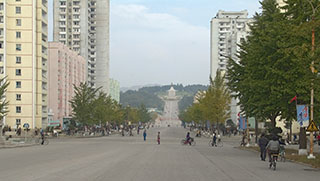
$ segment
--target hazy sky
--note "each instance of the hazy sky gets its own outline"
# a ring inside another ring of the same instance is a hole
[[[208,84],[210,71],[210,21],[216,14],[219,10],[233,11],[248,10],[251,17],[259,9],[260,5],[258,0],[111,0],[110,15],[110,77],[120,81],[121,87],[125,87],[137,85],[181,83],[184,84]],[[52,1],[54,0],[49,0],[49,34],[52,35]],[[52,36],[48,37],[52,41]]]

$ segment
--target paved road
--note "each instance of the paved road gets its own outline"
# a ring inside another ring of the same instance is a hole
[[[131,137],[122,137],[116,136],[99,138],[77,139],[52,140],[48,146],[40,146],[11,149],[0,149],[0,180],[11,180],[9,181],[30,180],[96,180],[125,181],[129,180],[138,181],[172,181],[180,181],[222,180],[253,181],[266,180],[299,181],[303,180],[314,181],[319,180],[320,176],[320,172],[312,169],[308,167],[292,163],[279,163],[277,171],[268,170],[266,162],[261,162],[258,157],[257,153],[239,150],[235,148],[226,142],[223,148],[212,148],[208,147],[208,139],[205,138],[197,139],[197,145],[193,147],[179,145],[180,139],[185,136],[185,130],[181,128],[161,128],[148,131],[147,142],[142,142],[142,135]],[[161,130],[161,145],[156,145],[156,134],[158,130]]]

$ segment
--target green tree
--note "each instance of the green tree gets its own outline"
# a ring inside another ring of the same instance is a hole
[[[70,101],[72,109],[72,115],[73,119],[74,119],[83,125],[92,125],[96,123],[95,120],[93,112],[94,108],[94,104],[97,92],[101,89],[99,88],[95,88],[91,87],[86,83],[82,83],[78,86],[74,86],[75,90],[75,95]]]
[[[230,116],[230,108],[231,98],[230,93],[225,83],[225,79],[221,72],[218,69],[215,79],[212,81],[211,79],[211,84],[208,89],[204,94],[204,96],[200,96],[199,102],[205,116],[206,120],[208,120],[213,124],[225,123],[225,122]]]

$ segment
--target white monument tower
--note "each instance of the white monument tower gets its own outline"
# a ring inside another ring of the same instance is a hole
[[[161,126],[170,126],[177,127],[181,126],[181,122],[178,117],[179,113],[178,102],[182,99],[178,96],[176,96],[176,91],[172,86],[169,91],[168,89],[168,93],[167,96],[162,97],[165,103],[164,111],[163,115],[161,119]]]

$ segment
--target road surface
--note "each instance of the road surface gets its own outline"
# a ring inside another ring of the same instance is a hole
[[[224,142],[224,147],[220,148],[213,148],[208,146],[208,139],[204,138],[196,139],[197,143],[194,147],[180,145],[180,140],[186,135],[186,130],[182,128],[155,128],[147,131],[148,135],[145,143],[141,135],[130,137],[115,136],[96,138],[68,139],[50,140],[50,144],[46,146],[39,146],[9,149],[0,149],[0,181],[6,181],[53,180],[70,180],[125,181],[129,180],[136,181],[200,181],[204,180],[229,181],[233,180],[240,181],[278,180],[285,181],[300,181],[304,180],[309,181],[319,181],[320,177],[320,172],[309,167],[298,164],[288,162],[284,163],[278,163],[278,169],[275,171],[268,169],[268,163],[260,161],[257,153],[237,149],[227,142]],[[156,135],[159,130],[161,133],[161,145],[156,145]]]

